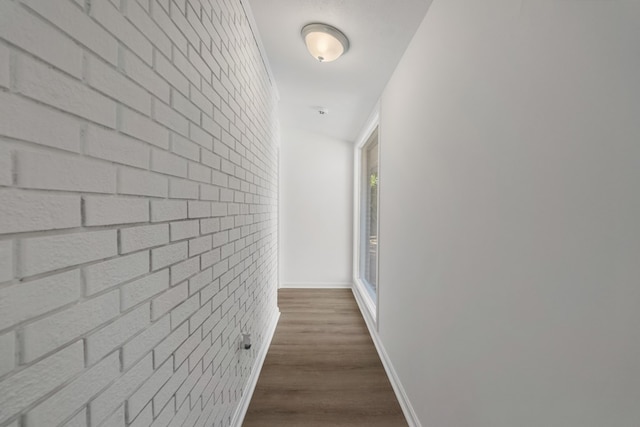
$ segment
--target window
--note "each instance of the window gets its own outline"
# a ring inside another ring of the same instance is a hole
[[[361,216],[360,220],[361,228],[361,235],[359,260],[360,266],[359,273],[360,279],[365,285],[372,299],[376,301],[378,281],[377,275],[378,263],[378,187],[379,179],[378,166],[379,162],[378,145],[378,130],[376,127],[361,150]]]

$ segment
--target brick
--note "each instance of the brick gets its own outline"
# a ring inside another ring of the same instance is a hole
[[[74,270],[33,281],[20,283],[11,286],[0,288],[0,330],[8,327],[41,315],[78,300],[81,295],[81,279],[79,270]]]
[[[189,218],[203,218],[211,216],[211,203],[204,201],[188,201],[188,213]]]
[[[197,328],[201,326],[204,321],[211,315],[212,311],[211,307],[211,303],[206,303],[189,318],[190,333],[194,333]],[[194,361],[199,361],[206,350],[204,350],[201,355],[197,357]],[[190,366],[194,365],[193,364],[190,357]]]
[[[211,266],[218,262],[221,258],[221,253],[219,248],[203,253],[201,256],[201,268],[206,268]]]
[[[27,5],[70,36],[76,41],[86,46],[91,50],[113,64],[117,64],[118,46],[117,41],[103,29],[93,21],[82,11],[68,2],[64,2],[56,3],[48,1],[44,2],[39,0],[26,0],[22,2]]]
[[[156,197],[167,197],[168,193],[168,183],[167,178],[161,175],[144,171],[137,170],[129,168],[120,168],[118,171],[118,192],[122,194],[151,196]]]
[[[152,319],[155,320],[161,317],[179,304],[186,300],[188,296],[187,282],[171,288],[160,295],[153,299],[151,307]]]
[[[188,94],[189,82],[179,70],[162,54],[157,54],[155,60],[155,69],[159,75],[163,77],[171,86],[184,94]]]
[[[151,225],[120,229],[120,245],[122,254],[165,244],[169,242],[169,229],[168,224],[159,224],[155,225]]]
[[[13,246],[13,242],[8,240],[0,241],[0,283],[3,282],[8,281],[14,278],[14,267]]]
[[[158,409],[160,412],[150,427],[168,427],[169,423],[171,422],[175,415],[175,404],[172,398],[169,403],[166,404],[162,410]],[[156,407],[154,403],[154,412]]]
[[[184,324],[173,332],[154,348],[154,353],[153,357],[154,361],[154,366],[157,367],[161,365],[188,337],[188,325]]]
[[[186,138],[182,137],[179,135],[174,134],[172,137],[171,151],[181,156],[195,161],[199,161],[200,151],[200,147]]]
[[[148,65],[134,54],[124,48],[123,52],[124,73],[132,80],[159,99],[166,103],[170,101],[170,85]]]
[[[158,272],[122,286],[121,293],[122,309],[125,310],[146,300],[163,291],[169,287],[169,270],[165,269]]]
[[[152,270],[156,270],[171,265],[188,258],[188,249],[186,241],[174,244],[165,246],[152,250]]]
[[[50,25],[29,12],[16,3],[3,1],[0,5],[0,37],[22,48],[47,62],[76,77],[82,77],[82,49],[70,38],[62,34]]]
[[[199,295],[195,295],[183,302],[171,311],[171,325],[172,329],[174,329],[183,322],[188,319],[191,315],[197,311],[200,306],[199,301]]]
[[[189,295],[192,295],[211,283],[213,279],[212,274],[212,270],[213,269],[209,268],[192,277],[189,281]]]
[[[137,414],[134,420],[130,422],[129,427],[149,427],[153,421],[152,405],[149,401],[139,414]],[[131,420],[133,411],[128,409],[128,419]]]
[[[187,177],[187,160],[184,159],[174,154],[160,150],[152,150],[151,157],[151,170],[179,177]]]
[[[146,304],[120,317],[113,322],[93,333],[86,339],[86,345],[87,349],[86,353],[87,363],[89,366],[97,362],[113,350],[119,347],[141,330],[147,327],[150,322],[150,314],[149,305]]]
[[[219,125],[208,116],[202,114],[202,128],[215,137],[213,138],[219,138],[221,133],[221,129]],[[219,169],[219,164],[218,164],[217,168]],[[212,149],[209,150],[212,151]]]
[[[177,403],[177,399],[176,398],[176,405],[179,409],[174,417],[171,421],[168,427],[179,427],[183,426],[187,419],[190,413],[190,405],[188,401],[181,405]]]
[[[26,414],[26,425],[37,427],[45,427],[59,424],[88,402],[114,379],[120,374],[120,364],[117,352],[106,358],[90,369],[85,372],[62,389]]]
[[[97,426],[118,408],[124,400],[128,398],[146,379],[150,377],[153,371],[152,365],[151,354],[139,362],[93,400],[90,404],[90,420],[92,426]]]
[[[84,409],[77,414],[66,423],[62,426],[65,427],[88,427],[87,420],[87,411],[85,407]]]
[[[11,371],[15,368],[16,364],[15,355],[15,344],[16,338],[15,333],[16,332],[13,331],[0,335],[0,377]]]
[[[10,49],[0,43],[0,87],[9,88],[10,84]]]
[[[91,125],[87,128],[85,147],[85,154],[94,157],[119,163],[142,168],[147,169],[149,165],[150,149],[147,145],[134,139],[110,130]]]
[[[171,399],[178,389],[187,378],[189,373],[188,366],[185,362],[178,368],[169,381],[167,381],[153,398],[154,413],[160,412],[160,411]]]
[[[171,104],[174,109],[193,122],[199,123],[200,119],[200,112],[199,108],[195,105],[187,98],[179,92],[174,90],[172,94],[172,102]]]
[[[169,316],[165,316],[147,328],[123,346],[122,351],[122,359],[125,370],[136,362],[144,355],[150,352],[161,340],[169,335],[170,331],[170,320]]]
[[[71,78],[33,59],[20,55],[17,59],[16,86],[18,92],[29,97],[108,127],[115,128],[116,122],[116,103],[85,85],[80,81]]]
[[[189,241],[189,257],[194,257],[192,256],[198,255],[212,249],[212,240],[211,236],[204,236],[199,238],[193,239]]]
[[[130,21],[150,40],[151,40],[155,48],[159,50],[167,56],[170,56],[171,52],[171,40],[165,35],[161,29],[151,18],[146,10],[139,3],[134,1],[128,4],[126,10],[126,14]]]
[[[0,146],[0,186],[8,186],[12,185],[13,181],[13,168],[12,153],[7,147]],[[2,125],[0,121],[0,128]],[[2,114],[0,110],[0,115]],[[0,103],[2,102],[0,99]]]
[[[191,83],[197,87],[201,86],[200,85],[200,75],[193,65],[189,61],[183,53],[176,49],[174,49],[173,56],[173,62],[178,69],[184,74]],[[183,30],[185,29],[179,26],[181,28],[179,29]],[[189,95],[186,92],[185,95]]]
[[[177,132],[185,136],[188,134],[188,120],[179,114],[162,102],[156,101],[154,104],[154,117],[156,121]]]
[[[84,369],[83,343],[79,341],[45,359],[7,378],[0,383],[0,421],[2,423],[17,414],[24,408],[30,405]]]
[[[0,92],[0,134],[10,137],[79,153],[81,145],[79,121],[65,114],[21,97],[4,92]]]
[[[133,51],[144,60],[148,64],[152,64],[152,45],[131,23],[127,21],[113,5],[106,1],[98,1],[91,4],[91,15],[107,29],[110,33],[121,41],[126,46]]]
[[[117,239],[115,230],[104,230],[106,231],[87,232],[43,237],[29,238],[19,240],[18,257],[20,278],[40,273],[80,264],[117,255]]]
[[[191,402],[196,402],[201,396],[206,386],[211,380],[213,376],[211,370],[207,370],[205,369],[190,392],[190,398]],[[210,343],[203,341],[194,351],[189,357],[189,361],[190,365],[198,362],[202,357],[207,348]],[[192,358],[194,359],[192,363]]]
[[[39,152],[18,152],[16,165],[17,185],[24,188],[93,192],[102,193],[115,193],[115,168],[111,165],[93,161],[78,157]]]
[[[187,218],[187,201],[169,200],[164,200],[160,201],[151,201],[151,221],[156,222],[176,220]]]
[[[114,68],[93,56],[89,56],[87,63],[87,81],[90,86],[103,93],[148,116],[151,111],[151,97],[147,91]]]
[[[0,226],[0,233],[13,233],[29,231],[59,229],[77,227],[81,225],[80,216],[80,196],[51,194],[9,189],[0,189]]]
[[[204,60],[203,60],[198,51],[191,46],[188,46],[188,60],[202,77],[205,81],[210,82],[212,77],[212,71]]]
[[[198,184],[190,181],[178,179],[170,179],[169,186],[169,198],[188,199],[197,199],[199,190]]]
[[[189,165],[189,174],[188,176],[190,180],[192,180],[207,183],[211,183],[211,171],[209,167],[201,165],[200,163],[190,162]]]
[[[149,271],[149,253],[145,251],[92,265],[84,268],[84,275],[87,295],[92,295],[140,276]]]
[[[217,201],[219,198],[219,191],[217,187],[211,185],[205,184],[200,184],[200,199],[202,200],[213,201]]]
[[[220,231],[220,218],[205,218],[200,220],[200,226],[201,234],[209,234]]]
[[[235,168],[234,164],[227,160],[223,158],[221,161],[221,171],[229,175],[233,175],[235,172]],[[225,201],[232,201],[232,199],[229,199]]]
[[[181,240],[197,236],[199,233],[199,224],[197,220],[192,220],[190,221],[184,221],[174,222],[170,223],[170,233],[171,241]]]
[[[166,382],[170,378],[173,373],[173,362],[170,357],[164,364],[160,366],[146,382],[127,400],[127,409],[128,417],[131,419],[135,418],[146,405],[151,401],[153,397]]]
[[[169,131],[162,126],[154,122],[149,118],[142,115],[132,110],[122,107],[120,117],[120,130],[124,133],[154,145],[161,148],[168,149],[169,145]]]
[[[196,257],[191,259],[184,261],[171,267],[171,286],[177,284],[193,275],[199,271],[199,258]]]
[[[188,398],[190,392],[193,388],[202,374],[202,368],[200,364],[193,367],[190,374],[176,392],[176,400],[179,404]],[[199,338],[194,334],[184,343],[178,351],[180,351],[180,357],[183,362],[197,345],[199,342]]]
[[[215,202],[211,203],[211,216],[218,217],[226,216],[227,214],[227,203],[224,203]]]
[[[88,226],[92,226],[148,222],[149,218],[149,201],[137,198],[129,198],[93,196],[84,196],[84,225]]]
[[[117,291],[113,291],[107,294],[85,301],[72,307],[25,326],[23,330],[23,361],[29,362],[68,342],[79,338],[84,334],[119,315],[119,300]]]
[[[176,351],[174,354],[174,363],[178,366],[188,358],[191,353],[196,349],[201,342],[200,332],[198,331],[190,336]],[[189,365],[189,368],[193,373],[195,365]]]
[[[185,52],[187,51],[187,41],[182,33],[168,15],[167,13],[168,9],[168,1],[164,10],[160,7],[154,7],[152,10],[152,15],[153,19],[158,25],[167,35],[176,47]]]
[[[100,424],[100,427],[126,427],[125,417],[125,413],[124,404],[121,404],[112,414],[108,416],[107,420]],[[90,418],[91,420],[91,415]]]
[[[221,310],[217,307],[208,318],[203,322],[202,327],[202,334],[205,335],[212,331],[213,343],[220,342],[215,340],[220,336],[220,332],[215,329],[220,328],[225,324],[222,322],[220,322],[221,318]],[[214,283],[201,292],[201,300],[205,299],[204,293],[210,289],[216,289],[217,286],[217,282]],[[210,353],[212,359],[218,351],[213,346],[208,353]],[[208,366],[211,362],[211,360],[206,359],[203,360],[204,366]],[[211,300],[211,305],[213,308],[213,299],[209,299]],[[208,292],[207,296],[211,294]]]
[[[202,92],[192,85],[190,88],[190,98],[191,102],[195,104],[199,108],[201,112],[209,116],[213,116],[213,105],[206,95]],[[202,134],[202,140],[204,144],[199,144],[206,147],[210,150],[212,149],[212,137],[196,125],[192,126],[190,135],[194,140],[198,137],[194,137],[194,127],[195,131]]]
[[[212,183],[220,187],[227,187],[228,185],[228,176],[225,174],[216,170],[212,170]],[[218,162],[217,169],[221,168],[220,167],[220,160],[218,156]]]

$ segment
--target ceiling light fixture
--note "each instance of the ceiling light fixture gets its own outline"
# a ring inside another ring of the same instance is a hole
[[[320,23],[313,23],[307,25],[302,28],[301,33],[307,47],[312,56],[320,62],[330,62],[335,60],[348,51],[349,47],[349,42],[346,36],[339,30],[329,25]]]

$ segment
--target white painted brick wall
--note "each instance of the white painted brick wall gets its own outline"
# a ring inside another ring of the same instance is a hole
[[[169,287],[169,269],[165,269],[158,272],[129,283],[122,286],[121,293],[122,309],[125,310],[134,306],[142,302],[163,291]]]
[[[22,337],[22,357],[25,362],[31,361],[73,340],[80,338],[89,331],[119,315],[118,291],[116,290],[73,306],[65,310],[29,324],[24,327]]]
[[[19,248],[18,252],[19,272],[21,277],[47,272],[117,255],[116,230],[106,230],[41,237],[37,237],[22,239],[18,241]]]
[[[75,156],[53,154],[46,152],[18,152],[16,162],[17,185],[24,188],[54,190],[64,190],[82,192],[115,193],[115,168],[111,165]]]
[[[0,2],[0,427],[66,426],[70,427],[211,426],[229,427],[268,323],[276,312],[277,135],[275,121],[275,92],[240,0],[18,0]],[[241,329],[254,333],[254,351],[240,351],[237,344]]]
[[[81,223],[80,206],[80,197],[76,195],[64,195],[48,193],[40,193],[10,189],[0,189],[0,216],[3,220],[0,224],[0,233],[6,233],[79,227]]]
[[[81,152],[81,122],[73,117],[29,100],[9,93],[0,92],[0,134],[13,138],[74,152]],[[55,127],[51,127],[51,123],[56,123]]]
[[[169,242],[169,228],[167,224],[159,224],[157,225],[151,225],[121,229],[120,232],[120,240],[121,252],[125,253],[162,245]]]
[[[9,419],[66,381],[82,371],[84,367],[82,342],[79,341],[63,349],[52,356],[24,369],[0,382],[0,407],[2,411],[0,415],[0,424]]]
[[[13,370],[16,365],[15,356],[15,343],[16,339],[15,332],[11,331],[0,336],[0,377]]]

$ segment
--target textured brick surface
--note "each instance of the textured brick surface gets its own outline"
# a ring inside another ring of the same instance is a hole
[[[228,426],[247,387],[248,375],[263,342],[266,328],[276,312],[277,246],[277,135],[275,91],[241,0],[22,0],[0,2],[0,425],[4,427],[65,426],[69,427]],[[248,352],[238,350],[240,330],[252,332],[255,346]]]

